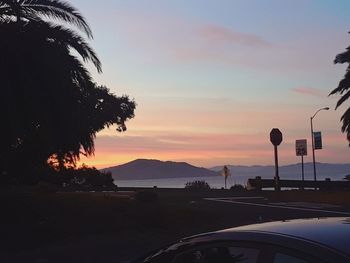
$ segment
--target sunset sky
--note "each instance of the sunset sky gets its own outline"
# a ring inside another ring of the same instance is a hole
[[[350,150],[344,135],[340,130],[340,118],[349,103],[334,112],[337,96],[328,97],[329,92],[336,87],[345,72],[346,65],[334,65],[333,60],[336,54],[343,52],[350,43],[350,22],[349,18],[350,1],[300,0],[255,0],[148,0],[75,0],[70,2],[81,11],[88,21],[94,33],[94,38],[91,43],[102,61],[103,73],[99,74],[89,65],[96,82],[105,85],[117,95],[127,94],[137,102],[136,117],[127,123],[128,129],[125,133],[117,133],[114,128],[104,130],[97,135],[95,156],[81,161],[100,168],[124,163],[139,158],[145,158],[188,162],[195,165],[207,167],[228,164],[240,165],[273,164],[273,148],[269,140],[269,133],[275,126],[283,132],[284,140],[279,148],[281,165],[300,162],[300,157],[295,157],[295,139],[308,139],[309,151],[305,161],[312,161],[310,142],[310,118],[318,108],[329,106],[332,110],[320,112],[314,120],[314,129],[322,131],[324,149],[316,151],[317,162],[348,163]]]

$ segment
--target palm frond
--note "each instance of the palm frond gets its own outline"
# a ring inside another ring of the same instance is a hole
[[[98,71],[98,72],[102,72],[101,62],[100,61],[93,49],[85,42],[83,38],[78,35],[73,31],[62,27],[60,26],[53,26],[50,31],[48,31],[47,37],[52,38],[56,41],[66,44],[77,51],[84,61],[90,61],[94,64]]]
[[[350,87],[350,78],[344,77],[339,83],[337,88],[332,91],[331,92],[329,95],[333,95],[337,93],[342,94],[347,91]]]
[[[92,81],[92,79],[88,71],[81,63],[77,58],[69,54],[69,59],[66,59],[66,65],[70,70],[71,76],[77,87],[85,87],[89,85]]]
[[[343,115],[342,114],[341,120],[343,123],[342,128],[342,132],[348,132],[346,133],[350,134],[350,108],[348,108]]]
[[[55,0],[22,0],[21,7],[28,12],[31,12],[35,14],[64,21],[75,25],[79,28],[86,33],[89,38],[92,38],[92,32],[84,17],[79,13],[77,9],[67,2],[63,1]]]
[[[350,98],[350,90],[349,92],[350,86],[350,65],[347,68],[346,72],[343,79],[339,82],[338,87],[331,91],[329,95],[339,94],[343,96],[338,100],[338,101],[336,105],[336,110],[341,104],[342,106],[343,102]],[[349,46],[346,51],[337,55],[334,61],[334,63],[339,63],[341,64],[346,63],[350,64],[350,48]]]
[[[340,63],[341,64],[346,63],[350,63],[350,46],[345,49],[348,50],[342,53],[338,54],[334,60],[335,65],[336,64]]]
[[[0,6],[11,6],[13,4],[13,0],[4,0],[0,1]]]
[[[12,8],[7,5],[1,6],[0,4],[0,17],[1,19],[5,19],[10,17],[14,17],[14,13],[12,12]]]
[[[77,51],[79,55],[83,58],[84,61],[90,61],[94,64],[98,71],[98,72],[102,72],[101,63],[96,54],[93,50],[84,40],[84,39],[74,32],[73,30],[67,29],[61,26],[54,25],[48,22],[37,21],[32,23],[27,23],[26,28],[31,31],[35,32],[36,36],[40,35],[44,38],[53,40],[61,44],[66,45],[72,48]]]
[[[1,24],[10,23],[14,21],[14,17],[12,16],[1,16],[1,12],[0,15],[0,22]]]
[[[36,20],[42,20],[43,17],[51,18],[63,21],[64,22],[70,23],[76,26],[86,34],[89,38],[93,38],[92,32],[84,17],[79,13],[77,9],[67,2],[58,0],[22,0],[18,1],[14,0],[4,0],[0,2],[0,16],[15,16],[22,19],[28,19],[29,15]]]
[[[340,106],[347,100],[350,98],[350,91],[347,92],[342,96],[341,97],[338,101],[336,105],[336,106],[335,110],[336,109]]]

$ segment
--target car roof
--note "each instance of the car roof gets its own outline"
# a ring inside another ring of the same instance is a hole
[[[279,221],[256,224],[238,227],[217,231],[217,233],[225,233],[225,234],[241,232],[260,233],[265,233],[288,236],[313,242],[335,249],[343,253],[350,255],[350,217],[331,217],[329,218],[296,219],[292,220]]]
[[[184,238],[178,242],[171,245],[167,246],[148,257],[144,262],[152,262],[153,259],[164,254],[171,253],[202,244],[207,244],[213,242],[239,242],[243,244],[252,243],[259,244],[264,243],[268,245],[283,247],[297,251],[302,251],[323,259],[327,262],[350,262],[350,218],[342,217],[332,217],[330,218],[296,219],[292,220],[277,221],[250,225],[243,226],[212,232],[205,233]]]

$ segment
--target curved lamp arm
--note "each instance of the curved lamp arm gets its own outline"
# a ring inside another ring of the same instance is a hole
[[[324,110],[329,110],[329,107],[325,107],[323,108],[322,108],[316,111],[315,114],[310,118],[313,119],[319,111]]]

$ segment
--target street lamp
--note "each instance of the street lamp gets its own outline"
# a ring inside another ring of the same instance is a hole
[[[312,146],[313,162],[314,179],[314,181],[318,180],[316,178],[316,172],[315,155],[315,149],[314,140],[313,123],[313,119],[319,111],[324,110],[329,110],[329,107],[326,107],[322,108],[316,111],[314,115],[310,118],[311,128],[311,136]]]

